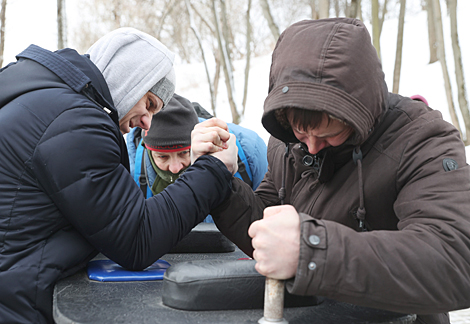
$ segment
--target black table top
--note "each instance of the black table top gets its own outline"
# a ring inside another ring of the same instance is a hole
[[[174,309],[166,306],[162,303],[161,293],[163,281],[104,282],[88,280],[85,269],[72,276],[61,280],[57,283],[54,290],[53,315],[56,323],[256,323],[263,315],[263,309],[214,311],[186,311]],[[402,324],[413,323],[415,316],[398,314],[336,302],[326,299],[318,306],[288,308],[284,308],[284,318],[292,324],[297,323],[329,324],[346,323],[391,323]],[[200,253],[167,254],[161,258],[173,265],[180,262],[193,260],[216,259],[234,260],[247,256],[237,248],[234,252],[224,253]],[[98,259],[105,258],[99,254]]]
[[[194,311],[180,310],[166,306],[162,303],[163,280],[148,281],[104,282],[89,280],[86,271],[82,270],[73,276],[60,280],[54,288],[53,303],[53,315],[56,323],[178,323],[257,323],[259,319],[263,317],[263,309],[202,311]],[[323,302],[315,306],[284,308],[284,318],[292,324],[297,323],[326,324],[348,323],[352,324],[367,323],[410,324],[414,321],[415,315],[405,315],[351,305],[330,300],[319,297]],[[229,261],[248,257],[218,231],[214,224],[201,223],[194,228],[172,251],[161,258],[173,265],[186,261],[207,260]],[[101,253],[94,259],[106,259]],[[257,304],[251,303],[252,307]]]

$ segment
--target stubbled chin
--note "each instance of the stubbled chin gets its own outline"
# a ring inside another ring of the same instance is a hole
[[[126,124],[122,124],[124,125],[120,125],[120,128],[121,132],[123,135],[129,133],[130,131],[130,129],[128,125]]]

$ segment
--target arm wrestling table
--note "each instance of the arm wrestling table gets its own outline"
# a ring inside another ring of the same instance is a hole
[[[191,311],[175,309],[164,305],[162,301],[163,280],[148,281],[104,282],[89,280],[85,269],[76,274],[58,281],[54,288],[53,303],[53,315],[56,323],[177,323],[256,323],[263,315],[263,309],[226,310],[206,311]],[[412,324],[417,316],[400,314],[341,303],[325,298],[319,305],[306,307],[293,307],[284,309],[284,318],[292,324],[297,323],[324,324],[351,323],[351,324],[368,323]],[[217,253],[170,253],[161,257],[172,265],[188,261],[203,260],[235,260],[248,257],[236,247],[233,252]],[[94,259],[106,259],[103,255],[99,255]]]

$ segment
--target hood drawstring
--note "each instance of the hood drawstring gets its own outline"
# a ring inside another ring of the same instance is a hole
[[[285,182],[286,174],[287,162],[289,151],[289,143],[286,143],[285,153],[284,157],[282,173],[282,184],[280,189],[279,190],[278,195],[282,206],[284,204],[284,200],[286,196]]]
[[[353,159],[354,163],[358,166],[358,174],[359,196],[360,200],[359,205],[359,207],[356,213],[356,215],[359,221],[359,227],[363,232],[367,230],[365,225],[365,221],[366,211],[364,205],[364,192],[363,187],[362,164],[362,160],[363,156],[359,145],[353,150]]]

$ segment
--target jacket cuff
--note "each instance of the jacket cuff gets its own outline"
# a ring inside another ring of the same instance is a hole
[[[295,277],[286,282],[286,286],[289,293],[299,295],[314,295],[320,286],[323,275],[326,260],[327,238],[326,228],[322,221],[314,218],[307,214],[299,213],[301,230],[300,237],[300,245],[298,266]]]
[[[232,182],[233,176],[224,163],[219,159],[213,156],[209,155],[202,155],[193,163],[197,163],[197,161],[201,161],[208,160],[212,162],[217,170],[219,170],[225,179],[229,184],[230,190],[232,187]]]

